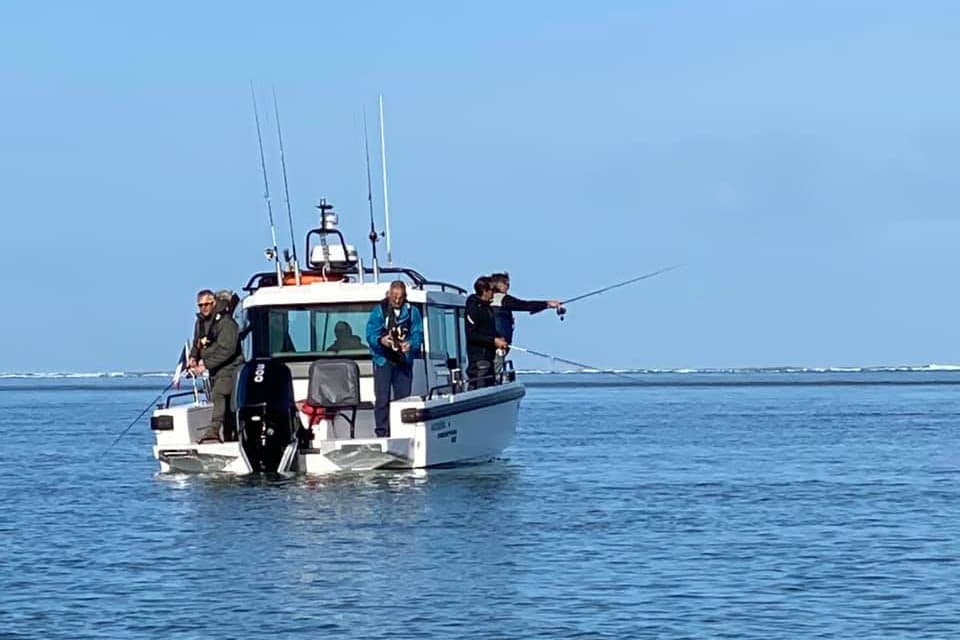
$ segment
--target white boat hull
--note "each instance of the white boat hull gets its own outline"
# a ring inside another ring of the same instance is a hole
[[[520,382],[511,383],[427,399],[412,397],[394,401],[390,406],[391,436],[387,438],[365,437],[350,438],[338,437],[343,428],[335,429],[326,419],[313,426],[314,439],[310,447],[289,451],[289,470],[296,473],[319,474],[380,469],[415,469],[487,461],[500,454],[511,442],[516,431],[519,404],[526,391]],[[211,406],[202,404],[176,406],[155,411],[151,425],[157,437],[154,454],[160,464],[160,472],[208,472],[244,475],[252,471],[238,442],[197,443],[199,432],[210,420]]]

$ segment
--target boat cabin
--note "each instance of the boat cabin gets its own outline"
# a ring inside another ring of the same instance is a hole
[[[325,219],[325,227],[309,231],[306,241],[307,268],[299,272],[294,269],[273,273],[260,273],[253,276],[244,289],[250,294],[243,300],[244,323],[249,329],[243,346],[247,360],[268,357],[286,364],[292,373],[295,399],[299,402],[307,398],[311,365],[316,361],[346,359],[356,362],[359,368],[360,408],[357,418],[357,436],[367,437],[373,430],[372,410],[374,399],[373,364],[366,337],[367,322],[373,308],[383,301],[393,280],[403,280],[407,288],[407,301],[419,310],[423,320],[424,345],[413,364],[412,395],[427,399],[462,391],[467,361],[464,308],[467,292],[457,285],[429,280],[409,267],[364,267],[353,246],[347,244],[334,222]]]

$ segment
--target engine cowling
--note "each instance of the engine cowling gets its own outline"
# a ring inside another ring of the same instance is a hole
[[[238,375],[236,389],[236,406],[239,441],[253,473],[286,472],[292,464],[296,448],[296,436],[299,425],[299,418],[294,399],[292,374],[284,363],[270,358],[258,358],[244,364]]]

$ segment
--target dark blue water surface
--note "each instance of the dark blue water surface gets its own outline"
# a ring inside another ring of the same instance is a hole
[[[160,378],[0,380],[0,638],[238,638],[331,637],[344,638],[960,638],[960,373],[644,375],[644,386],[610,376],[531,376],[515,444],[492,464],[448,470],[297,479],[285,482],[157,475],[147,423],[139,424],[105,457],[100,453],[166,382]]]

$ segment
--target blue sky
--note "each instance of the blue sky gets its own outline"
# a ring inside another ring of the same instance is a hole
[[[685,269],[573,306],[563,324],[547,314],[521,319],[516,343],[597,365],[659,367],[880,364],[960,362],[954,280],[960,264],[958,202],[960,86],[954,81],[960,11],[954,3],[788,2],[428,3],[277,3],[95,3],[96,10],[73,3],[11,2],[0,6],[0,184],[3,188],[0,266],[6,275],[0,371],[169,368],[192,324],[193,294],[201,286],[239,288],[263,262],[268,237],[248,87],[254,80],[265,108],[272,83],[280,98],[297,242],[316,220],[312,206],[321,195],[333,202],[358,246],[367,225],[361,106],[373,116],[379,91],[385,95],[395,258],[431,276],[469,284],[478,273],[508,269],[518,296],[567,297],[679,261]],[[275,211],[283,213],[277,146],[267,135]]]

